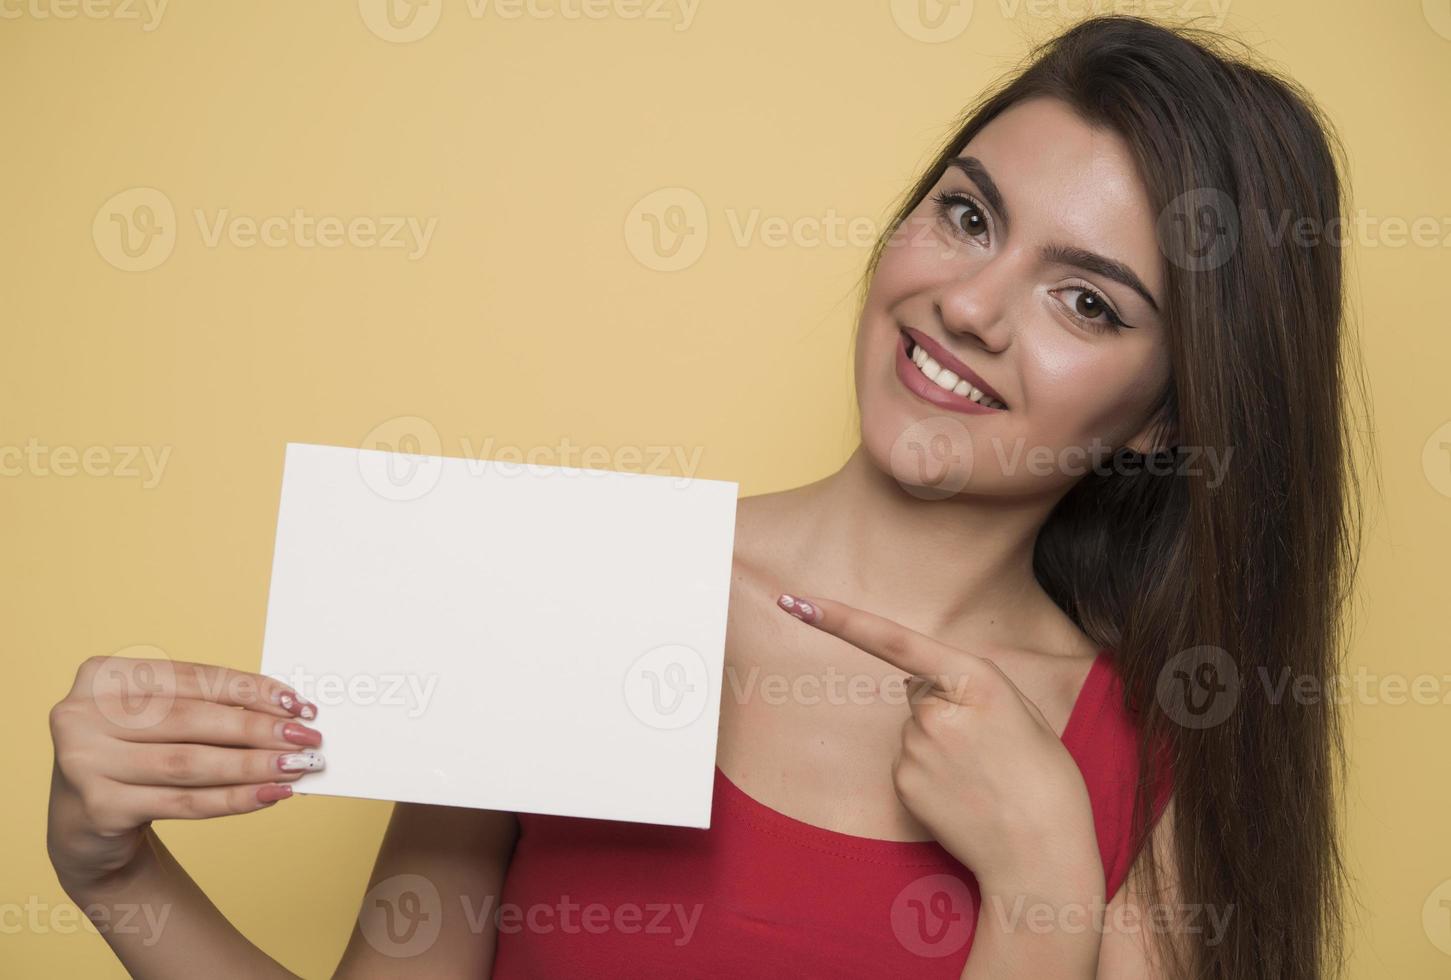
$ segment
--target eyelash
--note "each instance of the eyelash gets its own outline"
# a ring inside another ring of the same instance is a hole
[[[1112,308],[1107,299],[1100,291],[1086,284],[1074,284],[1062,288],[1085,292],[1094,297],[1101,307],[1104,316],[1097,318],[1084,317],[1066,303],[1062,304],[1070,315],[1090,329],[1105,332],[1116,332],[1128,326]]]
[[[1069,315],[1089,329],[1104,332],[1116,332],[1128,326],[1119,316],[1101,291],[1084,283],[1063,288],[1082,290],[1093,296],[1101,306],[1104,316],[1097,318],[1084,317],[1071,307],[1059,300]],[[931,199],[938,219],[950,227],[955,234],[966,237],[966,232],[950,218],[951,209],[957,205],[969,206],[977,210],[986,223],[988,219],[988,209],[972,195],[956,191],[941,190],[933,194]]]

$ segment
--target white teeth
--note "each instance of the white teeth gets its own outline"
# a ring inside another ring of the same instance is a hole
[[[949,370],[943,368],[925,352],[923,348],[914,344],[909,357],[916,364],[923,374],[943,389],[968,398],[974,402],[998,409],[1006,409],[1004,404],[990,397]]]

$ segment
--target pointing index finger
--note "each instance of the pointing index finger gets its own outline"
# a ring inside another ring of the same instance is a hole
[[[903,671],[931,679],[940,688],[946,687],[944,669],[951,666],[961,671],[968,660],[964,653],[945,646],[932,638],[886,618],[831,600],[801,597],[782,593],[776,602],[780,608],[806,623],[833,635]]]

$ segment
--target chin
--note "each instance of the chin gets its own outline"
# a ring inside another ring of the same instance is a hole
[[[940,500],[972,489],[974,441],[971,431],[951,413],[936,411],[930,404],[914,410],[904,399],[892,398],[892,392],[875,389],[861,393],[858,402],[861,419],[860,434],[863,453],[877,469],[891,478],[907,493],[920,499]]]

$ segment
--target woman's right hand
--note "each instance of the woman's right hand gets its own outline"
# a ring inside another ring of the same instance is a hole
[[[316,718],[316,709],[288,686],[263,675],[186,662],[113,656],[88,658],[79,668],[72,689],[49,712],[55,757],[48,820],[48,852],[63,886],[96,882],[126,867],[140,846],[143,828],[155,819],[204,818],[259,810],[291,795],[291,782],[323,765],[320,734],[296,720]]]

